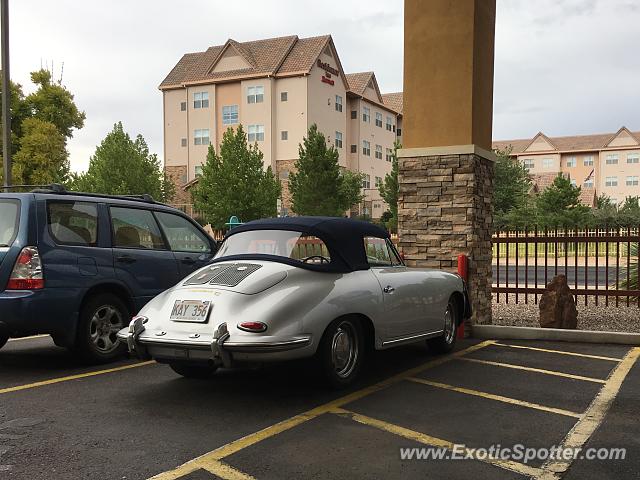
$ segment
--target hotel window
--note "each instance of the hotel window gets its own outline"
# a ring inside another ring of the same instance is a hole
[[[636,153],[632,153],[627,155],[627,163],[630,164],[634,164],[640,163],[640,154]]]
[[[382,127],[383,123],[382,118],[382,114],[378,112],[376,112],[375,115],[375,125],[378,127]]]
[[[337,95],[335,97],[335,110],[339,112],[342,112],[343,110],[343,100],[341,96]]]
[[[618,186],[618,178],[614,176],[610,176],[605,178],[605,186],[610,187]]]
[[[288,131],[281,131],[281,140],[285,141],[288,140]]]
[[[186,111],[187,102],[181,102],[180,105],[180,110],[182,111]]]
[[[208,108],[209,106],[209,99],[208,92],[196,92],[198,93],[194,93],[194,100],[193,104],[195,109],[202,108]]]
[[[375,158],[377,159],[381,159],[383,158],[382,147],[381,145],[376,145],[375,148]]]
[[[342,148],[343,146],[343,136],[341,132],[336,131],[335,134],[335,144],[336,148]]]
[[[584,157],[583,164],[585,166],[593,166],[594,164],[594,157],[591,155]]]
[[[187,140],[186,138],[182,138],[181,141],[181,145],[182,147],[186,147],[187,145]]]
[[[593,178],[589,178],[584,181],[583,186],[588,188],[592,188],[594,184]]]
[[[577,183],[575,179],[571,179],[570,182],[572,186],[576,187],[577,185]]]
[[[576,157],[568,157],[566,161],[566,167],[570,168],[575,167],[576,167],[577,162],[576,161]]]
[[[524,159],[523,162],[523,166],[528,170],[534,169],[535,167],[535,161],[532,159]]]
[[[229,105],[227,106],[223,106],[222,113],[223,111],[223,124],[226,125],[238,124],[238,105]]]
[[[363,109],[362,120],[365,122],[370,122],[370,108],[366,107],[363,107]]]
[[[262,103],[264,99],[264,86],[256,86],[252,87],[247,87],[247,103],[251,104],[256,103]]]
[[[543,168],[552,168],[554,163],[553,159],[551,158],[546,158],[544,159],[543,160]]]
[[[388,116],[386,116],[386,125],[385,127],[387,131],[392,131],[393,129],[392,117]]]
[[[248,125],[247,129],[248,133],[248,142],[252,143],[259,141],[264,141],[264,125]]]
[[[281,97],[281,101],[284,102],[288,101],[288,92],[284,91],[286,92],[281,92],[280,97]]]
[[[370,156],[371,151],[370,148],[370,142],[368,141],[363,141],[363,149],[362,151],[364,156]]]
[[[357,153],[357,146],[356,144],[352,144],[350,150],[351,153]]]
[[[351,119],[356,119],[358,118],[357,111],[358,110],[352,110],[351,113]]]
[[[386,148],[386,156],[385,158],[387,162],[391,162],[392,160],[393,154],[393,150],[389,148]]]
[[[201,177],[203,173],[203,169],[202,165],[199,165],[195,166],[195,176],[197,177]]]
[[[370,175],[366,174],[365,174],[363,178],[362,184],[362,188],[369,189],[370,187]]]
[[[399,138],[402,134],[401,128],[397,128],[396,133],[397,131],[397,135]]]
[[[637,176],[627,176],[626,179],[626,186],[638,186],[639,184],[639,177]]]
[[[375,178],[375,187],[380,187],[382,184],[382,178],[377,176]]]
[[[616,154],[609,154],[607,155],[606,156],[606,164],[609,165],[618,164],[618,155]]]
[[[196,129],[194,132],[194,145],[208,145],[209,143],[209,129]]]

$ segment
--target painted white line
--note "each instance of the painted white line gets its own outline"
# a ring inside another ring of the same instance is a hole
[[[42,334],[40,335],[36,335],[18,338],[12,338],[7,341],[9,342],[15,342],[29,340],[41,338],[50,337],[50,335],[46,334]]]

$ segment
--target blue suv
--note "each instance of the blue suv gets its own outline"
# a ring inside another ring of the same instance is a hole
[[[9,338],[49,333],[57,345],[70,348],[86,361],[97,363],[111,361],[125,352],[126,348],[115,335],[145,303],[192,272],[208,263],[216,252],[217,244],[197,223],[177,209],[155,202],[149,197],[106,196],[66,191],[59,185],[26,193],[0,193],[0,349]]]

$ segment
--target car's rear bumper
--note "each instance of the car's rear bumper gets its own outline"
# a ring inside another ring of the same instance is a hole
[[[211,338],[168,338],[164,335],[153,337],[146,334],[142,336],[145,331],[144,325],[141,321],[134,320],[128,329],[120,332],[117,337],[127,342],[130,352],[142,359],[154,359],[161,362],[169,362],[173,361],[197,363],[206,363],[230,367],[237,362],[256,362],[279,361],[305,357],[312,355],[311,348],[311,335],[302,335],[290,338],[266,341],[262,340],[248,341],[238,341],[231,339],[225,324],[221,324]]]

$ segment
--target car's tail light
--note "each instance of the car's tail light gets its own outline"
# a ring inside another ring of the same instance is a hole
[[[267,330],[267,325],[261,322],[254,322],[250,321],[248,322],[243,322],[238,324],[238,328],[245,331],[258,333],[263,332]]]
[[[17,259],[6,287],[9,290],[32,290],[44,288],[44,278],[42,269],[42,265],[39,253],[36,247],[29,246],[23,248]]]

